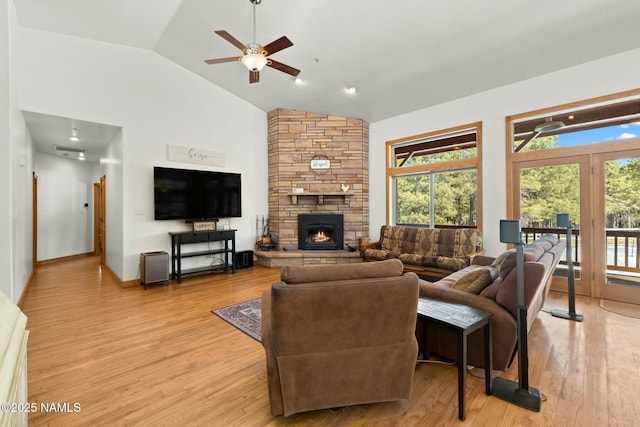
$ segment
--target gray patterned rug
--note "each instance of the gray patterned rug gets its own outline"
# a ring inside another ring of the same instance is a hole
[[[261,342],[261,298],[257,298],[251,300],[214,310],[212,312],[236,328],[258,341]]]

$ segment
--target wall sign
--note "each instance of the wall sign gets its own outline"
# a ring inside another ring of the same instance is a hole
[[[330,169],[330,161],[326,156],[322,155],[317,155],[319,156],[314,156],[310,163],[310,168],[313,170],[323,170]]]
[[[207,150],[191,147],[186,147],[167,144],[167,159],[171,161],[184,162],[207,165],[223,167],[225,166],[225,152]]]

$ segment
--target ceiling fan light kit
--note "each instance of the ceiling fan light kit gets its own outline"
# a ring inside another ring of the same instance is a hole
[[[242,57],[242,63],[251,71],[257,72],[261,71],[268,62],[266,56],[260,53],[248,53]]]
[[[559,129],[564,127],[566,125],[561,121],[554,121],[551,117],[547,117],[544,123],[542,123],[539,125],[535,127],[534,131],[537,132],[546,132]]]
[[[230,57],[204,60],[208,64],[216,64],[241,60],[249,71],[249,83],[255,83],[259,82],[259,72],[266,66],[281,71],[296,78],[301,71],[272,59],[268,56],[294,45],[286,36],[284,36],[264,46],[262,46],[256,43],[256,11],[255,6],[261,3],[261,0],[249,0],[253,5],[253,42],[246,45],[241,42],[224,30],[217,30],[214,32],[242,51],[244,55],[240,57]]]

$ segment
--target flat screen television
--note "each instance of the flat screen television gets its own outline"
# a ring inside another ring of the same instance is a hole
[[[154,214],[155,220],[185,220],[189,222],[241,216],[241,174],[233,173],[154,167]]]

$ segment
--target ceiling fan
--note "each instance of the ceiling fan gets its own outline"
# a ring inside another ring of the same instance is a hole
[[[269,56],[294,45],[285,35],[276,40],[264,46],[262,46],[256,43],[256,5],[261,3],[262,0],[249,0],[253,5],[253,42],[246,45],[240,42],[226,31],[222,30],[217,30],[214,32],[241,50],[245,55],[239,56],[204,60],[208,64],[216,64],[229,62],[240,61],[249,69],[249,83],[255,83],[259,82],[259,74],[265,65],[272,68],[296,77],[300,72],[300,70],[274,60]]]

